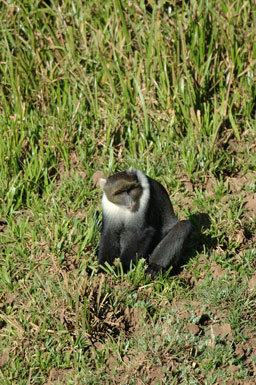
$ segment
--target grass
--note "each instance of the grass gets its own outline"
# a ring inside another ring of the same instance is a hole
[[[256,366],[255,347],[255,229],[256,160],[255,149],[256,132],[255,87],[256,52],[255,35],[256,9],[254,2],[244,1],[108,1],[102,2],[74,0],[18,1],[2,1],[0,9],[0,241],[0,378],[3,385],[54,384],[252,384]],[[190,218],[195,228],[186,250],[187,259],[182,270],[176,275],[166,274],[151,282],[145,275],[145,264],[143,260],[126,275],[111,270],[103,276],[96,275],[97,263],[96,255],[100,225],[100,193],[92,184],[94,171],[101,170],[107,175],[131,167],[137,168],[161,182],[169,193],[179,218]]]

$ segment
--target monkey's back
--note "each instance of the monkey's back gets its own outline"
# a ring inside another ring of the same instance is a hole
[[[178,220],[174,213],[173,207],[168,194],[164,187],[158,182],[149,177],[146,177],[149,179],[150,189],[150,200],[148,204],[147,213],[147,220],[153,227],[157,229],[161,229],[161,233],[159,234],[160,238],[172,228],[178,221]]]

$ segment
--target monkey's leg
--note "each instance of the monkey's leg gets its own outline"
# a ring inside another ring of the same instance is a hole
[[[106,261],[110,264],[112,264],[114,260],[114,259],[120,256],[120,239],[119,234],[118,234],[113,231],[112,232],[103,230],[102,234],[101,235],[99,248],[98,257],[98,264],[100,265],[104,265]],[[98,272],[102,271],[101,267],[99,267]]]
[[[192,227],[190,221],[178,221],[175,226],[171,228],[165,236],[155,248],[149,259],[149,264],[148,273],[153,277],[161,270],[170,267],[171,265],[175,267],[179,264],[180,260],[181,253],[185,242],[187,238],[191,231]]]

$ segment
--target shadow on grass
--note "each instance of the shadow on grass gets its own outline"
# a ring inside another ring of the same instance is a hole
[[[208,250],[216,248],[217,244],[217,238],[210,236],[207,231],[211,225],[210,216],[206,213],[200,213],[198,214],[191,215],[189,219],[193,225],[193,229],[191,234],[189,238],[189,248],[192,249],[192,256],[203,251],[204,247],[207,251]]]
[[[195,214],[190,216],[189,219],[192,224],[192,231],[187,240],[183,253],[180,266],[177,267],[171,270],[170,275],[176,275],[180,273],[183,269],[184,265],[186,265],[189,261],[189,260],[194,258],[204,250],[207,252],[208,251],[216,248],[217,244],[217,238],[213,237],[208,234],[206,230],[210,228],[211,223],[209,215],[206,213]]]

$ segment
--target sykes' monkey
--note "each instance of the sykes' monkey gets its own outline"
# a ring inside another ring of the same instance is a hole
[[[137,258],[142,257],[146,258],[149,264],[148,273],[154,277],[160,270],[179,265],[181,253],[185,242],[191,231],[191,224],[189,220],[179,221],[175,215],[171,202],[166,191],[162,185],[156,181],[145,175],[139,170],[128,169],[127,171],[117,173],[106,179],[100,178],[98,182],[103,191],[102,203],[103,213],[103,223],[100,241],[98,259],[99,265],[104,265],[105,262],[112,263],[116,257],[119,257],[125,272],[128,269],[131,261],[136,262]]]

